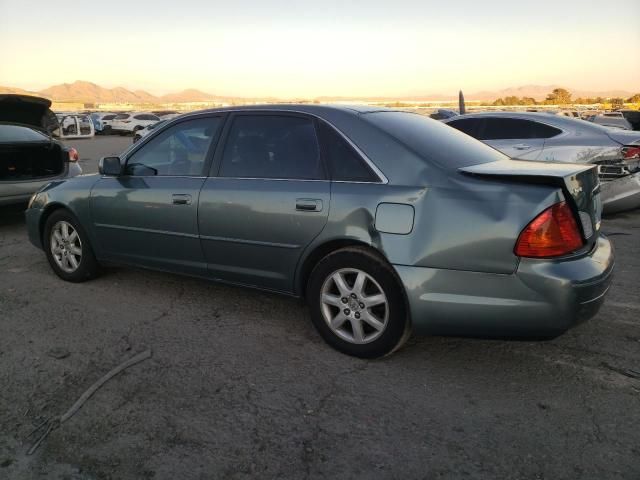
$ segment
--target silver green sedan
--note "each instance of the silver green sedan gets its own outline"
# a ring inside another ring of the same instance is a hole
[[[116,157],[104,157],[100,163],[100,174],[53,182],[33,196],[26,214],[31,243],[43,249],[54,272],[66,281],[81,282],[97,276],[100,265],[123,264],[173,272],[303,297],[308,301],[312,321],[323,338],[338,351],[361,357],[379,357],[398,349],[410,333],[545,337],[557,335],[596,313],[609,287],[615,260],[611,244],[600,232],[601,203],[595,166],[512,161],[490,147],[439,122],[411,113],[363,107],[295,105],[270,105],[197,112],[169,121]]]

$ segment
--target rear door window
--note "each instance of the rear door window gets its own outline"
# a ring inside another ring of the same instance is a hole
[[[220,172],[221,177],[248,178],[302,179],[324,179],[325,175],[321,161],[319,145],[314,123],[311,119],[305,117],[278,115],[237,115],[234,119],[225,145]]]

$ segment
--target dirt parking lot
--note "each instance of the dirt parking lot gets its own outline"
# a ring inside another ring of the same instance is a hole
[[[69,285],[55,277],[42,253],[28,243],[21,208],[0,209],[0,479],[162,479],[259,478],[586,479],[640,479],[640,211],[605,219],[603,229],[616,244],[617,262],[615,281],[605,304],[595,319],[550,342],[529,342],[431,337],[414,338],[400,351],[385,360],[365,361],[344,356],[328,348],[312,328],[303,304],[293,299],[166,274],[130,269],[110,269],[96,281]],[[25,455],[33,439],[25,440],[32,429],[44,419],[64,413],[90,385],[117,364],[149,347],[154,355],[108,382],[67,422],[53,432],[32,457]],[[101,137],[70,142],[79,149],[85,172],[96,171],[98,156],[118,152],[130,144],[131,138]]]

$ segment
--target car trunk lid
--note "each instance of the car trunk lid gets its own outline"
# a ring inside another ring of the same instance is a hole
[[[14,124],[24,125],[32,127],[50,134],[58,127],[58,121],[55,115],[50,109],[51,101],[45,98],[25,95],[9,94],[2,94],[0,97],[0,122]]]
[[[493,162],[463,167],[458,170],[465,174],[481,176],[498,177],[513,181],[551,185],[561,188],[582,229],[583,236],[588,244],[593,244],[596,240],[600,229],[602,210],[602,204],[600,196],[600,186],[597,167],[589,164],[550,163],[507,160],[501,160]]]
[[[612,128],[607,130],[607,134],[611,139],[618,143],[622,145],[640,145],[640,132],[631,131]]]

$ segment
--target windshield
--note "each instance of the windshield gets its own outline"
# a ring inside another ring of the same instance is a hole
[[[362,117],[389,134],[424,158],[435,163],[444,168],[452,169],[507,159],[505,155],[457,130],[440,122],[415,113],[391,111],[380,111],[362,115]]]
[[[47,136],[37,131],[30,128],[16,125],[0,125],[0,143],[12,143],[41,141],[45,141],[49,140]]]

